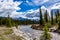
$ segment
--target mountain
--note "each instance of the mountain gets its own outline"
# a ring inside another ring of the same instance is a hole
[[[26,18],[18,17],[20,18],[16,18],[14,19],[21,20],[28,20]]]
[[[25,14],[25,17],[22,17],[16,18],[14,19],[23,20],[34,20],[38,21],[39,19],[39,14],[40,16],[39,12],[35,12],[33,13],[29,13]]]
[[[39,20],[39,16],[40,16],[39,12],[32,12],[34,13],[29,13],[25,14],[25,17],[27,18],[20,17],[16,19],[23,20]],[[42,13],[43,13],[47,10],[49,12],[49,16],[51,11],[57,11],[55,10],[60,9],[60,3],[56,3],[49,6],[50,7],[41,6]]]
[[[35,13],[36,12],[32,13],[29,13],[24,16],[32,18],[35,17],[39,17],[39,12]]]

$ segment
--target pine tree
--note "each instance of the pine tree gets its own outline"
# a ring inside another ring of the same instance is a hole
[[[60,14],[58,8],[57,11],[57,15],[59,18]]]
[[[43,18],[41,8],[40,11],[40,25],[43,25]]]
[[[57,12],[57,17],[58,25],[58,29],[60,29],[60,14],[58,9]]]
[[[7,23],[7,27],[11,27],[12,26],[11,21],[11,19],[9,15],[8,14]]]
[[[48,14],[47,9],[44,15],[45,21],[48,22]]]
[[[53,25],[54,24],[53,19],[53,11],[51,11],[51,24]]]
[[[2,24],[2,18],[0,21],[1,21],[1,26]]]
[[[50,34],[48,29],[47,26],[44,26],[43,31],[44,29],[44,31],[40,37],[40,40],[51,40],[52,36],[51,38],[51,34]]]
[[[58,18],[58,29],[60,29],[60,15]]]
[[[58,23],[58,18],[60,15],[59,11],[58,9],[55,13],[56,19],[56,23]]]

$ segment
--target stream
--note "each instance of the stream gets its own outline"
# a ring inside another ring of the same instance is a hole
[[[36,30],[31,28],[31,25],[26,25],[28,26],[24,25],[20,25],[19,27],[22,32],[26,33],[30,38],[34,39],[39,40],[40,37],[43,32],[44,31]],[[52,39],[50,40],[60,40],[60,35],[59,34],[50,32],[50,33],[52,37]],[[28,34],[29,34],[30,35],[28,35]]]

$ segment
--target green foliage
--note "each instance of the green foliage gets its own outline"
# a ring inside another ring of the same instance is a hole
[[[60,15],[59,10],[58,9],[55,14],[56,18],[56,23],[58,23],[58,19]]]
[[[9,14],[6,20],[6,25],[7,27],[11,27],[12,26],[10,16],[9,18]]]
[[[11,27],[12,26],[11,21],[11,19],[9,17],[6,22],[6,26],[9,27]]]
[[[43,29],[44,31],[41,36],[40,39],[41,40],[51,40],[52,37],[51,36],[49,32],[48,26],[47,28],[45,25]]]
[[[4,40],[3,36],[1,34],[0,36],[0,40]]]
[[[17,27],[19,25],[24,25],[35,24],[39,24],[39,21],[35,21],[29,20],[15,20],[9,17],[0,17],[0,25],[5,25],[3,26],[11,27],[16,26]]]
[[[49,28],[51,28],[51,23],[49,21],[47,24],[46,22],[46,26]]]
[[[60,29],[60,15],[58,18],[58,29]]]

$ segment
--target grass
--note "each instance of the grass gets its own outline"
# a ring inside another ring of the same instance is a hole
[[[13,33],[13,30],[10,28],[2,27],[0,27],[0,34],[2,35],[6,34],[4,35],[8,34],[6,35],[11,34]]]
[[[0,36],[0,40],[4,40],[4,38],[1,34]]]
[[[12,28],[2,27],[0,27],[0,40],[22,40],[22,37],[18,36],[17,36],[14,34],[12,34],[13,32]]]

